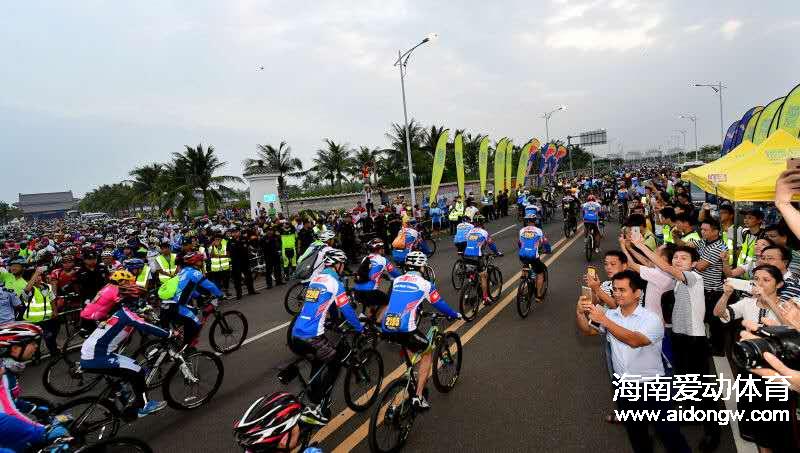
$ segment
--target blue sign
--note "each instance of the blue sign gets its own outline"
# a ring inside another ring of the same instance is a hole
[[[271,193],[270,194],[266,194],[263,196],[263,200],[265,203],[276,202],[278,199],[277,194]]]

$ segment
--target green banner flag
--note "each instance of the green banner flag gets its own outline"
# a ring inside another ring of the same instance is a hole
[[[517,171],[516,182],[515,187],[518,188],[524,187],[524,184],[526,176],[527,166],[533,141],[532,140],[527,143],[521,148],[518,162]]]
[[[787,132],[790,136],[795,137],[800,136],[800,85],[797,85],[786,97],[783,106],[782,106],[778,120],[778,127]]]
[[[432,205],[436,203],[436,197],[445,165],[446,157],[446,147],[449,135],[449,129],[445,129],[440,135],[437,142],[432,169],[431,188],[429,202]]]
[[[511,140],[509,140],[506,147],[506,155],[505,159],[506,163],[505,174],[505,189],[511,190],[512,184],[513,148],[513,144]]]
[[[482,195],[486,190],[487,179],[488,161],[488,156],[489,138],[484,136],[480,143],[479,148],[479,167],[480,189]]]
[[[752,142],[756,145],[760,144],[766,139],[769,134],[772,121],[784,101],[785,97],[781,97],[769,103],[762,111],[756,124]]]
[[[462,134],[458,133],[454,140],[454,154],[456,166],[456,172],[458,187],[458,191],[463,200],[465,198],[465,191],[464,186],[465,180],[464,174],[463,151],[463,139]]]
[[[756,125],[760,116],[760,115],[764,108],[763,106],[757,106],[754,110],[752,115],[750,119],[746,125],[745,130],[743,134],[742,141],[748,140],[752,143]]]
[[[499,193],[504,187],[505,154],[507,139],[503,138],[496,144],[494,159],[494,189],[495,193]]]

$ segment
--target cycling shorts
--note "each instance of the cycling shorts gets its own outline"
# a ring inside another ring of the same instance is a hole
[[[463,254],[464,250],[465,249],[467,244],[465,240],[464,242],[460,242],[454,243],[455,246],[459,254]]]
[[[415,331],[406,332],[384,333],[384,337],[389,341],[399,344],[405,349],[413,353],[424,351],[428,346],[428,341],[427,336],[422,333],[419,329],[413,330]]]
[[[546,268],[545,264],[544,264],[539,257],[528,257],[520,256],[519,259],[523,265],[531,265],[534,271],[538,274],[545,272]]]
[[[311,361],[327,362],[331,361],[337,357],[337,351],[333,344],[323,335],[306,339],[293,338],[293,346],[292,350],[297,354]]]
[[[471,265],[476,267],[478,272],[485,272],[486,268],[485,260],[481,257],[469,257],[465,256],[462,258],[465,265]]]
[[[379,307],[388,305],[389,300],[387,294],[380,290],[376,289],[372,290],[364,290],[366,291],[358,290],[354,290],[355,299],[359,302],[368,307],[372,306]]]
[[[595,233],[599,235],[598,221],[584,221],[584,227],[586,234],[588,234]]]

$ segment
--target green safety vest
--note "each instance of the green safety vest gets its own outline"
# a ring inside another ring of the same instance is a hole
[[[663,225],[662,228],[663,243],[674,243],[674,240],[672,236],[672,227],[668,225]]]
[[[460,217],[464,215],[464,206],[463,202],[458,201],[460,202],[456,202],[453,208],[448,215],[448,219],[452,221],[456,221]]]
[[[49,319],[52,317],[52,311],[51,304],[54,299],[53,291],[48,287],[44,294],[42,292],[38,287],[33,287],[33,296],[29,302],[27,307],[23,315],[24,320],[34,323]]]
[[[211,272],[219,272],[226,271],[230,270],[230,257],[211,257]],[[227,242],[226,238],[221,240],[220,249],[212,245],[211,248],[211,255],[218,255],[226,253],[227,247]]]
[[[755,256],[755,251],[756,235],[753,234],[746,230],[747,232],[743,234],[744,237],[740,252],[738,256],[737,262],[737,266],[740,266],[752,261]]]
[[[9,272],[4,272],[0,271],[0,280],[2,280],[6,288],[11,290],[15,292],[18,297],[22,297],[24,290],[27,285],[27,281],[21,277],[17,278]]]
[[[163,255],[159,254],[156,260],[161,268],[162,269],[170,273],[174,273],[175,269],[175,260],[176,256],[173,252],[170,257],[168,261]],[[162,284],[172,276],[167,276],[159,273],[159,279]]]
[[[20,249],[19,253],[17,254],[21,257],[26,258],[31,254],[31,251],[30,250],[26,248],[27,249]]]
[[[723,242],[728,250],[728,264],[731,265],[733,264],[733,242],[732,238],[728,237],[727,229],[725,229],[727,230],[722,232],[722,238]]]
[[[696,231],[692,231],[691,233],[687,235],[682,238],[683,242],[687,242],[685,243],[700,241],[701,237]]]
[[[146,287],[148,279],[149,279],[150,270],[149,265],[145,265],[137,276],[136,279],[136,284],[141,287],[144,288]]]

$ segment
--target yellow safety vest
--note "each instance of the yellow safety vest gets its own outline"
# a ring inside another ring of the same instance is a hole
[[[148,279],[149,279],[150,270],[149,265],[145,265],[137,276],[136,280],[136,284],[141,287],[144,288],[146,287]]]
[[[448,216],[448,220],[455,221],[459,219],[459,217],[460,217],[464,215],[464,206],[463,202],[456,202],[453,208],[450,212]]]
[[[738,256],[737,262],[737,266],[741,266],[752,261],[755,256],[755,251],[756,235],[752,234],[747,230],[743,234],[744,237],[740,252]]]
[[[728,264],[731,265],[733,264],[733,242],[732,238],[728,237],[728,235],[727,230],[722,232],[722,239],[728,251]]]
[[[176,256],[173,252],[170,256],[168,261],[163,255],[159,254],[156,260],[161,268],[163,270],[171,274],[175,273],[175,260]],[[170,276],[159,274],[159,279],[161,283],[162,283],[172,277]]]
[[[683,242],[687,242],[685,243],[700,241],[701,239],[700,235],[695,231],[692,231],[691,233],[687,235],[682,238]]]
[[[212,257],[211,258],[211,272],[221,272],[230,270],[230,257],[215,257],[212,255],[220,255],[226,253],[227,246],[227,242],[226,238],[221,240],[220,249],[212,245],[210,249]]]
[[[23,315],[24,320],[34,323],[49,319],[52,317],[52,311],[51,304],[54,299],[53,291],[48,287],[44,294],[42,292],[38,287],[33,287],[33,296],[29,302],[26,310]]]
[[[672,227],[668,225],[663,225],[662,228],[663,243],[674,243],[674,240],[672,236]]]

